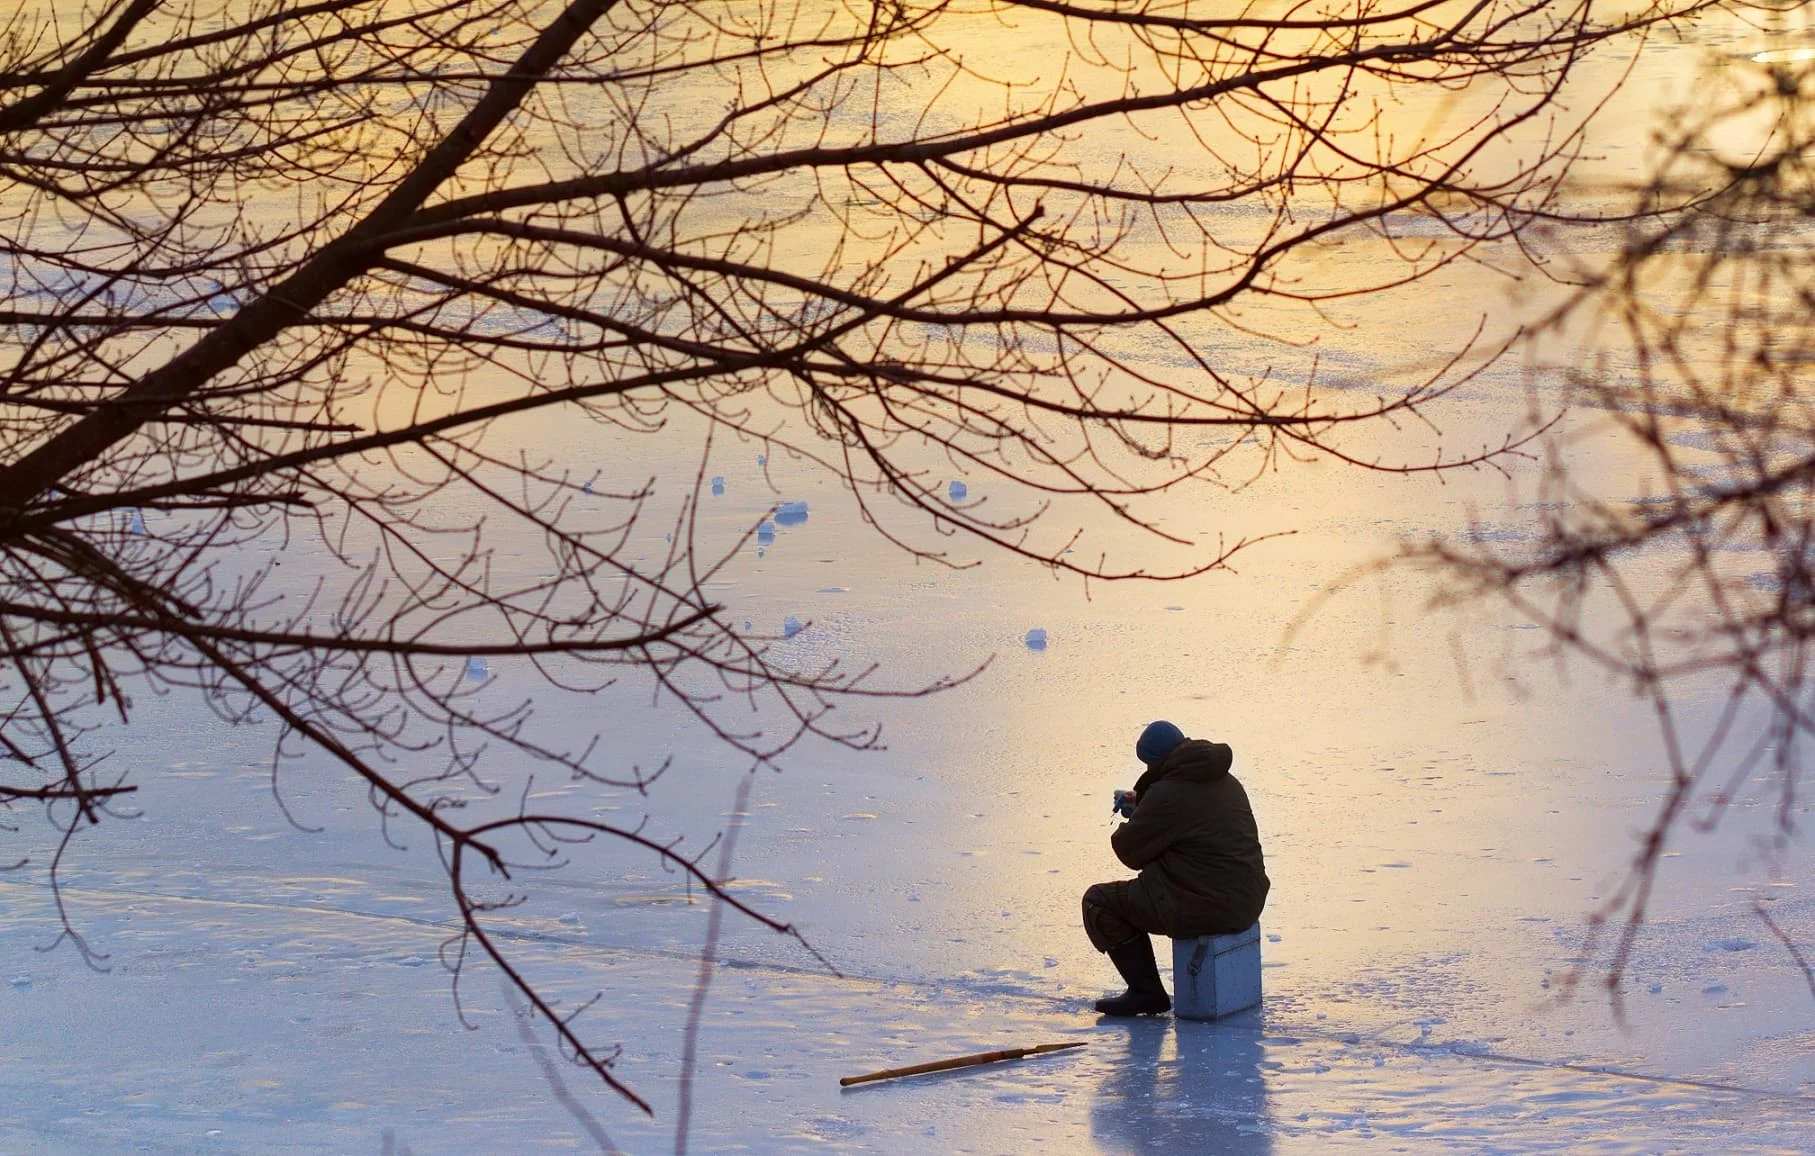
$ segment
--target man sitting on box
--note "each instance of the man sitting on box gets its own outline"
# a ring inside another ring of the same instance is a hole
[[[1111,834],[1112,848],[1121,862],[1140,873],[1136,879],[1092,885],[1083,895],[1083,925],[1093,945],[1108,956],[1129,986],[1124,995],[1098,1000],[1096,1010],[1110,1016],[1130,1016],[1166,1013],[1173,1006],[1158,972],[1149,933],[1184,938],[1240,932],[1259,920],[1269,888],[1256,823],[1244,789],[1229,772],[1233,753],[1227,744],[1187,739],[1176,725],[1162,720],[1145,727],[1135,749],[1146,769],[1131,792],[1117,792],[1117,810],[1129,818]]]

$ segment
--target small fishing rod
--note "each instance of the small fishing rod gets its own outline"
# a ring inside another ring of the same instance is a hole
[[[841,1078],[839,1082],[842,1087],[881,1080],[957,1069],[1017,1059],[1087,1046],[1087,1041],[1047,1044],[1030,1047],[1006,1049],[976,1054]]]

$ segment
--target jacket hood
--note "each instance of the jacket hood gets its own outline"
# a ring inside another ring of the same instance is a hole
[[[1134,788],[1138,794],[1161,780],[1176,779],[1183,782],[1210,783],[1226,776],[1231,769],[1233,754],[1230,745],[1204,740],[1188,739],[1177,746],[1139,778]]]

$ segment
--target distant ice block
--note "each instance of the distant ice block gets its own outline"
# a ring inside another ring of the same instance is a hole
[[[1047,647],[1047,632],[1042,628],[1033,628],[1028,631],[1023,639],[1027,648],[1032,650],[1041,651]]]
[[[803,623],[796,617],[791,615],[785,617],[783,625],[784,638],[792,638],[804,629]]]
[[[465,669],[465,677],[470,680],[483,681],[488,677],[488,669],[487,660],[482,656],[471,656],[467,661]]]
[[[715,496],[722,496],[725,492],[725,480],[723,476],[714,476],[710,481],[711,493]]]
[[[783,502],[776,510],[774,516],[775,523],[781,526],[792,526],[805,523],[808,519],[808,503],[805,501]]]
[[[756,461],[759,466],[766,466],[766,454],[758,454]]]
[[[764,545],[773,543],[776,535],[775,523],[768,521],[763,521],[757,526],[756,538],[758,543]]]
[[[1173,967],[1174,1015],[1184,1019],[1217,1019],[1260,1004],[1262,997],[1260,930],[1258,922],[1240,933],[1173,940]]]
[[[591,480],[589,479],[582,485],[582,492],[589,496],[593,494],[593,485]]]
[[[141,536],[146,535],[146,527],[141,511],[135,508],[131,513],[128,524],[128,532],[134,535]]]
[[[968,495],[968,488],[964,482],[957,480],[951,480],[948,486],[948,497],[950,501],[955,502],[965,500]]]

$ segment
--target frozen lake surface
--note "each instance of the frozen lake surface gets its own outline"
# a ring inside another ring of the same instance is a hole
[[[1009,563],[948,572],[875,549],[837,488],[750,452],[731,462],[709,514],[727,533],[750,527],[781,502],[802,502],[715,592],[798,654],[885,660],[899,683],[991,665],[971,684],[927,699],[846,704],[855,721],[881,719],[889,750],[865,755],[808,746],[756,781],[738,834],[735,892],[796,924],[842,974],[833,976],[787,939],[728,917],[699,1037],[689,1151],[1805,1151],[1815,1128],[1815,996],[1751,908],[1757,898],[1805,945],[1815,929],[1799,848],[1767,861],[1752,840],[1770,830],[1771,798],[1745,799],[1716,835],[1683,839],[1626,987],[1624,1026],[1593,982],[1561,1001],[1586,914],[1615,880],[1661,789],[1654,733],[1623,690],[1528,659],[1534,635],[1489,614],[1427,617],[1415,576],[1372,577],[1330,602],[1283,648],[1286,626],[1319,589],[1409,531],[1519,515],[1498,480],[1447,486],[1313,468],[1229,497],[1218,525],[1288,520],[1299,533],[1245,554],[1239,573],[1178,585],[1076,586]],[[521,961],[567,1008],[603,993],[584,1018],[589,1040],[624,1046],[617,1071],[657,1107],[650,1121],[549,1058],[547,1033],[525,1035],[494,971],[473,965],[461,982],[462,1031],[439,955],[453,912],[427,847],[387,848],[358,787],[321,761],[284,771],[290,825],[271,798],[268,736],[173,699],[145,710],[130,747],[143,815],[77,840],[64,899],[110,971],[91,972],[67,946],[46,954],[55,914],[40,875],[0,876],[0,1147],[19,1152],[518,1151],[598,1146],[566,1103],[580,1103],[611,1143],[633,1153],[673,1148],[686,1021],[708,909],[655,864],[606,849],[531,887],[532,902],[496,921]],[[1158,716],[1233,744],[1263,832],[1274,889],[1263,923],[1266,995],[1262,1009],[1219,1024],[1101,1021],[1088,1008],[1115,978],[1077,929],[1077,897],[1088,883],[1122,874],[1108,850],[1109,790],[1133,780],[1132,739]],[[623,742],[674,749],[678,761],[647,798],[572,783],[539,788],[704,844],[728,823],[742,769],[660,709],[645,709]],[[838,1076],[999,1047],[1073,1040],[1090,1047],[1011,1065],[841,1091]],[[493,659],[484,690],[508,698],[528,672]],[[1451,419],[1492,417],[1488,385]]]

